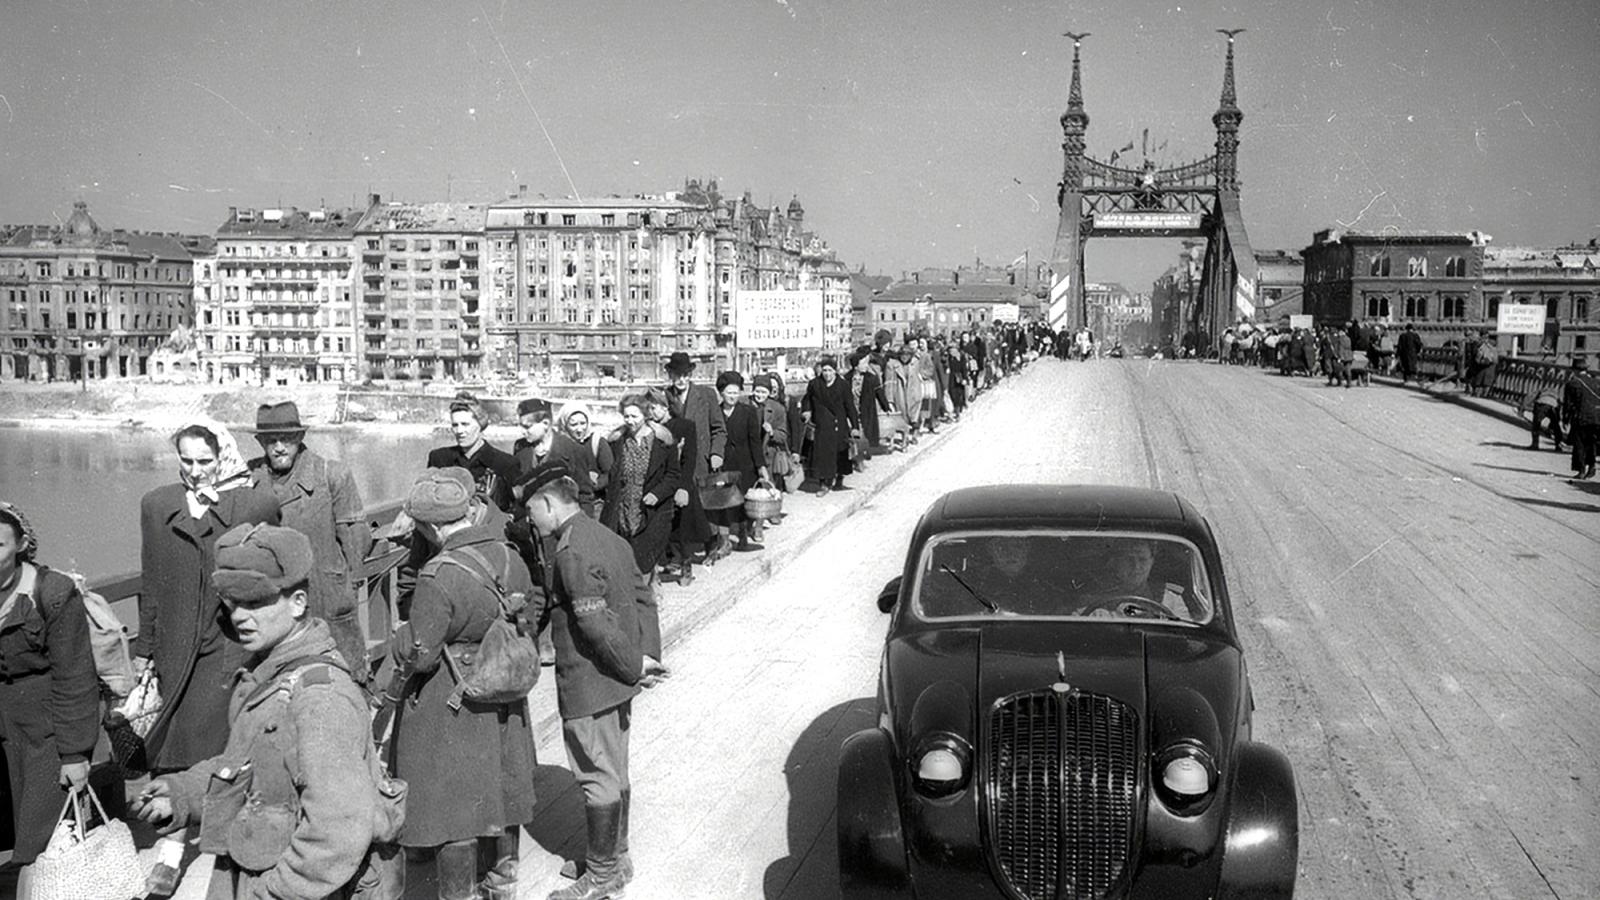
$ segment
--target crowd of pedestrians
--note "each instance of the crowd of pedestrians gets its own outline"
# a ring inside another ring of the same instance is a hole
[[[485,410],[468,395],[450,403],[448,444],[430,451],[385,538],[407,548],[396,579],[401,620],[391,635],[368,635],[359,613],[365,563],[375,543],[350,466],[317,453],[294,402],[262,404],[252,433],[261,453],[248,459],[228,427],[206,418],[187,422],[171,437],[178,478],[143,497],[140,513],[142,579],[137,632],[125,659],[145,712],[98,677],[81,585],[44,564],[24,511],[0,502],[0,743],[9,764],[20,896],[29,897],[29,867],[45,849],[67,796],[86,789],[100,724],[148,712],[154,724],[115,756],[124,773],[151,776],[137,796],[112,804],[161,834],[144,887],[149,896],[171,896],[199,852],[215,855],[208,897],[395,897],[402,893],[406,858],[432,861],[441,899],[515,897],[520,829],[538,814],[528,688],[506,673],[552,667],[569,768],[583,791],[587,847],[551,900],[593,900],[620,895],[630,879],[628,751],[632,698],[665,678],[657,604],[663,580],[681,585],[735,551],[760,551],[767,529],[782,524],[781,504],[751,516],[740,496],[839,490],[876,455],[898,452],[959,419],[972,399],[1052,346],[1049,332],[1004,324],[945,337],[876,335],[871,345],[817,360],[807,380],[726,370],[703,382],[683,352],[665,359],[665,384],[620,398],[620,427],[596,427],[591,406],[529,398],[517,406],[521,435],[508,451],[485,440]]]

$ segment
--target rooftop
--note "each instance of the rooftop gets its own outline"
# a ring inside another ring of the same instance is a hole
[[[260,209],[230,207],[228,219],[217,229],[216,237],[296,238],[294,237],[348,239],[353,235],[356,225],[378,202],[374,194],[369,207],[333,209],[266,208]]]
[[[391,202],[385,205],[372,206],[355,226],[355,231],[476,232],[483,230],[488,208],[487,204],[464,202],[445,202],[411,203]]]

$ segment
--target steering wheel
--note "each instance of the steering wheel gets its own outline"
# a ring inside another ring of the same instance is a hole
[[[1093,615],[1096,611],[1103,610],[1116,615],[1140,618],[1145,617],[1165,619],[1175,621],[1184,621],[1181,617],[1161,604],[1136,594],[1124,594],[1092,600],[1082,611],[1080,615]]]

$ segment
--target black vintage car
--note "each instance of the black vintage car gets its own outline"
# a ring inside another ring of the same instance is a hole
[[[1291,897],[1296,877],[1298,828],[1296,787],[1287,757],[1251,738],[1251,692],[1215,540],[1208,524],[1189,503],[1169,492],[1102,486],[1014,485],[955,490],[934,503],[915,529],[902,574],[886,585],[878,603],[891,617],[882,658],[876,726],[849,736],[841,750],[837,808],[841,890],[845,897],[995,898],[1165,898]]]

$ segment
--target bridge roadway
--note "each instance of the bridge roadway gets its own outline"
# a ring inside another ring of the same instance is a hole
[[[1216,527],[1252,673],[1258,738],[1284,750],[1294,762],[1301,799],[1300,898],[1587,898],[1599,896],[1600,748],[1600,485],[1566,482],[1566,457],[1523,450],[1527,431],[1419,392],[1380,386],[1344,389],[1256,370],[1185,362],[1046,360],[992,391],[868,502],[667,650],[674,678],[635,703],[633,851],[639,873],[629,897],[810,899],[837,896],[833,811],[837,747],[850,732],[870,725],[884,620],[873,604],[878,587],[898,572],[912,526],[935,497],[958,486],[1020,480],[1133,484],[1174,490],[1193,500]],[[525,844],[522,897],[541,897],[559,885],[559,855],[581,848],[581,811],[556,732],[540,731],[542,809]],[[727,565],[706,572],[692,590],[727,591],[740,570]],[[433,897],[429,866],[412,866],[411,897]],[[792,540],[819,502],[805,496],[786,526]],[[846,491],[821,502],[851,503]]]

